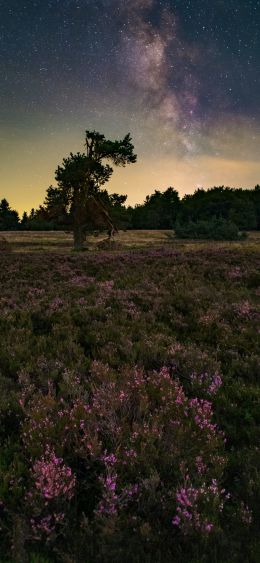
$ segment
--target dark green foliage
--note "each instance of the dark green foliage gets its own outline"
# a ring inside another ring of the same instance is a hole
[[[45,207],[41,206],[36,211],[33,207],[28,217],[24,213],[20,226],[21,230],[40,231],[45,231],[56,230],[56,223],[52,219],[47,213]]]
[[[86,131],[86,153],[71,154],[68,158],[63,159],[62,165],[57,168],[55,178],[58,184],[57,189],[49,189],[47,196],[47,205],[53,214],[55,210],[66,219],[74,235],[74,248],[82,249],[87,232],[99,227],[106,226],[110,233],[115,229],[107,210],[99,197],[100,189],[110,178],[113,172],[113,168],[107,161],[117,166],[122,166],[136,162],[136,157],[129,133],[121,141],[112,141],[105,139],[104,135],[93,131]]]
[[[7,200],[5,198],[0,201],[0,231],[17,230],[19,227],[19,216],[17,212],[17,211],[11,209],[11,208]]]
[[[222,219],[236,224],[239,230],[248,230],[259,229],[260,223],[260,190],[258,186],[254,189],[238,189],[221,186],[212,188],[207,190],[201,189],[196,190],[193,194],[186,195],[180,202],[178,194],[173,188],[168,188],[165,192],[155,191],[152,195],[147,197],[144,203],[129,209],[132,219],[132,227],[138,229],[170,229],[175,228],[176,224],[185,226],[190,222],[206,221],[212,222],[216,219]]]
[[[257,185],[253,191],[252,189],[252,201],[254,206],[256,217],[257,225],[256,229],[260,230],[260,185]]]
[[[21,230],[28,230],[29,228],[29,218],[27,213],[25,211],[22,216],[22,218],[20,222],[20,226]]]
[[[246,238],[246,234],[240,232],[237,226],[231,221],[220,218],[214,218],[210,220],[206,220],[190,221],[186,223],[182,224],[176,224],[175,229],[175,234],[177,238],[186,239],[195,239],[218,240],[240,240]]]
[[[238,226],[239,230],[252,230],[257,228],[257,216],[256,203],[257,187],[255,190],[237,189],[222,186],[212,188],[208,190],[199,189],[193,194],[184,196],[178,220],[182,225],[190,221],[211,221],[215,218],[234,222]]]
[[[124,229],[131,228],[131,216],[128,209],[126,208],[125,203],[127,199],[127,195],[121,195],[116,193],[110,194],[105,190],[100,190],[99,195],[100,200],[108,211],[110,216],[113,223],[117,229]]]
[[[86,153],[70,154],[56,170],[57,187],[50,186],[43,205],[36,210],[32,208],[29,218],[25,212],[20,222],[17,213],[11,210],[7,201],[3,200],[2,219],[0,211],[0,230],[11,230],[72,230],[76,218],[82,229],[82,238],[88,232],[111,228],[112,224],[121,229],[174,229],[189,223],[210,222],[213,230],[216,226],[215,219],[224,220],[237,226],[239,231],[260,230],[260,187],[256,185],[255,189],[238,189],[221,186],[206,190],[200,189],[180,200],[178,193],[174,188],[169,187],[163,192],[157,190],[146,198],[143,204],[132,207],[125,206],[127,196],[116,194],[109,195],[107,191],[100,188],[110,179],[113,169],[108,163],[102,163],[102,159],[107,159],[116,165],[123,166],[136,160],[129,135],[121,141],[106,141],[103,135],[88,131],[87,149]]]
[[[174,188],[170,187],[163,192],[156,190],[151,196],[147,196],[144,204],[136,206],[132,211],[132,227],[135,229],[171,229],[175,226],[176,219],[181,207],[179,196],[177,191]]]

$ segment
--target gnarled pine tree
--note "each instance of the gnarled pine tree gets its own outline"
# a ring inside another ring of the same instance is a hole
[[[109,180],[113,172],[110,163],[120,166],[136,162],[137,157],[134,153],[134,147],[129,133],[122,140],[116,141],[107,140],[104,135],[94,131],[86,131],[86,152],[73,154],[63,160],[62,165],[57,168],[55,177],[58,184],[58,188],[51,188],[52,192],[48,193],[49,198],[55,201],[57,207],[71,227],[74,237],[74,248],[78,250],[82,249],[88,232],[94,225],[98,227],[102,224],[107,226],[110,234],[116,230],[103,203],[99,197],[100,188]]]

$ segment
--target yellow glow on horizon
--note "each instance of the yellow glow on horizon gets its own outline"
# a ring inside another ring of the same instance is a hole
[[[192,193],[199,187],[209,188],[210,187],[223,185],[233,187],[253,188],[260,181],[260,164],[255,162],[239,161],[209,157],[207,156],[201,156],[193,159],[183,159],[177,160],[164,158],[157,162],[148,159],[130,168],[127,172],[123,169],[116,170],[109,184],[109,191],[116,191],[120,193],[128,194],[128,204],[142,203],[147,195],[151,193],[156,189],[163,191],[170,186],[174,187],[179,193],[181,198],[188,193]]]
[[[225,158],[200,154],[188,157],[164,156],[154,158],[150,156],[139,156],[136,164],[127,166],[123,168],[115,168],[112,178],[106,187],[110,193],[116,192],[128,195],[127,204],[131,205],[142,203],[147,195],[152,193],[155,189],[164,190],[170,186],[174,187],[182,197],[187,193],[192,193],[199,187],[207,188],[222,185],[233,187],[253,188],[260,180],[260,163],[256,160],[242,159],[239,153],[238,159]],[[55,185],[54,174],[56,167],[70,151],[75,152],[82,149],[77,130],[74,134],[66,135],[64,131],[52,136],[42,136],[18,143],[17,141],[7,147],[3,147],[0,195],[0,199],[6,196],[12,208],[17,209],[20,215],[25,211],[29,212],[32,207],[37,208],[43,203],[47,187],[51,184]],[[234,138],[232,144],[234,146]]]

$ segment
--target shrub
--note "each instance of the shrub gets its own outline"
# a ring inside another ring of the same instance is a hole
[[[168,367],[147,373],[140,369],[127,369],[119,373],[113,372],[107,365],[94,361],[91,367],[90,387],[87,401],[84,390],[77,399],[71,400],[56,397],[52,385],[45,394],[32,392],[32,388],[24,389],[21,400],[24,417],[22,432],[25,456],[28,464],[27,483],[24,494],[23,517],[26,524],[27,537],[33,545],[47,542],[50,552],[54,547],[65,555],[62,544],[66,541],[66,551],[75,552],[77,544],[84,546],[85,555],[90,559],[93,545],[89,546],[89,535],[95,534],[95,542],[99,543],[99,554],[103,561],[121,561],[124,551],[119,547],[126,542],[132,557],[141,555],[147,544],[158,552],[175,551],[174,545],[177,538],[189,536],[205,544],[209,535],[216,534],[221,527],[221,517],[228,495],[221,483],[225,466],[223,434],[214,422],[212,404],[206,399],[187,396],[177,376],[173,377]],[[78,388],[79,381],[73,384]],[[113,557],[108,556],[112,549]]]
[[[195,222],[190,221],[185,224],[177,224],[175,228],[175,234],[177,238],[186,239],[197,239],[220,240],[240,240],[246,238],[246,233],[241,233],[236,225],[231,221],[220,218],[218,219],[217,218],[210,220],[203,220]]]

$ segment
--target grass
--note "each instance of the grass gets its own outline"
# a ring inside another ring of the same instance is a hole
[[[220,248],[253,249],[259,248],[260,242],[260,233],[256,231],[251,231],[245,241],[233,242],[218,242],[179,240],[171,238],[172,231],[162,230],[163,231],[151,230],[130,230],[128,231],[121,231],[116,235],[115,240],[121,244],[124,249],[142,248],[166,245],[170,245],[177,249],[188,250],[193,250],[207,248]],[[42,232],[34,231],[18,231],[8,232],[2,231],[0,235],[4,237],[9,243],[13,252],[57,252],[66,253],[70,251],[73,245],[73,237],[71,233],[55,231],[46,231]],[[106,238],[105,234],[99,234],[101,235],[88,237],[86,245],[92,250],[95,251],[99,242]]]

